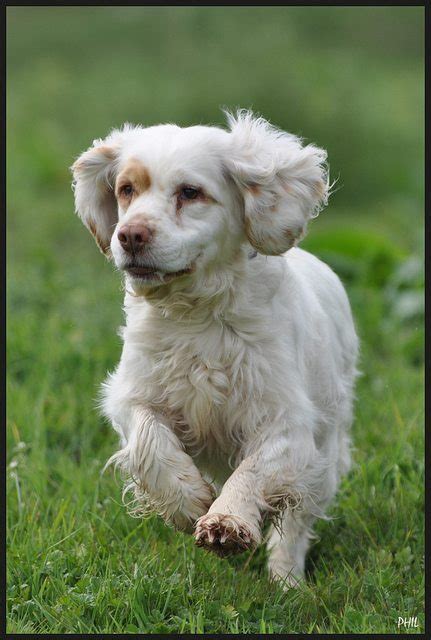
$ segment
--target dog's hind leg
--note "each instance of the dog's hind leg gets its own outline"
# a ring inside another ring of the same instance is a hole
[[[284,588],[296,587],[300,580],[304,578],[305,560],[312,536],[311,527],[315,517],[310,514],[300,514],[286,509],[277,525],[271,524],[267,546],[269,554],[268,567],[271,578],[281,582]]]

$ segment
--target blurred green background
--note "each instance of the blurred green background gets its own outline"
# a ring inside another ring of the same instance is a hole
[[[9,625],[14,632],[223,631],[269,632],[276,631],[393,631],[398,615],[422,613],[423,379],[424,13],[422,7],[112,7],[9,7],[7,11],[7,189],[9,537]],[[91,142],[126,121],[147,125],[171,121],[180,124],[223,124],[221,106],[252,108],[278,126],[326,148],[336,189],[327,208],[312,225],[302,246],[330,263],[347,286],[363,347],[354,436],[356,466],[340,495],[336,513],[342,524],[319,523],[322,540],[311,554],[312,590],[285,597],[265,586],[263,550],[245,563],[259,578],[257,587],[236,565],[201,556],[188,539],[169,531],[156,520],[136,524],[119,504],[120,488],[109,475],[99,480],[99,470],[116,445],[116,436],[94,411],[94,397],[106,371],[117,363],[122,346],[114,330],[122,322],[120,281],[73,212],[69,165]],[[124,582],[136,557],[162,559],[153,574],[154,592],[140,564],[132,585]],[[190,561],[201,568],[190,593],[183,592],[184,572],[190,575]],[[179,553],[184,561],[173,568]]]

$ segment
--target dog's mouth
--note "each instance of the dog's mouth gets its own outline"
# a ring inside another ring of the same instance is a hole
[[[149,283],[157,283],[164,284],[178,277],[192,273],[195,269],[195,265],[194,263],[189,266],[180,270],[172,272],[164,270],[155,266],[127,265],[122,269],[134,279]]]

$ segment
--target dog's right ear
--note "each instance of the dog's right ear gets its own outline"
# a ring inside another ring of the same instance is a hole
[[[125,139],[133,127],[126,126],[121,130],[114,130],[107,138],[95,140],[92,146],[77,159],[71,168],[73,175],[73,187],[75,199],[75,209],[85,225],[93,235],[99,247],[104,254],[110,256],[110,243],[113,232],[118,220],[118,208],[114,193],[114,185],[119,155]]]
[[[248,241],[259,252],[265,255],[280,255],[296,244],[305,234],[308,221],[317,215],[327,201],[329,193],[328,172],[326,164],[326,151],[311,144],[304,146],[299,138],[292,134],[279,130],[262,118],[256,116],[250,111],[239,110],[235,116],[227,112],[230,133],[231,145],[226,163],[228,171],[242,194],[244,205],[244,227]]]

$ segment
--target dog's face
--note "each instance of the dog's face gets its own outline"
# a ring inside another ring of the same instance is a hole
[[[138,131],[130,141],[124,143],[118,157],[114,187],[114,193],[118,208],[118,219],[110,243],[110,249],[117,267],[126,271],[130,277],[148,286],[156,286],[199,270],[210,264],[222,263],[239,243],[242,229],[239,201],[232,186],[224,173],[222,161],[225,132],[205,127],[192,127],[185,129],[168,125]]]
[[[295,136],[277,131],[263,120],[241,111],[235,119],[230,117],[231,131],[201,126],[181,128],[171,124],[146,128],[127,126],[96,142],[73,165],[76,209],[104,253],[112,257],[116,265],[139,288],[154,288],[179,279],[196,278],[206,269],[218,269],[231,261],[245,242],[261,252],[274,255],[282,253],[292,246],[305,231],[306,223],[327,197],[327,179],[323,165],[326,153],[312,146],[303,147]]]

